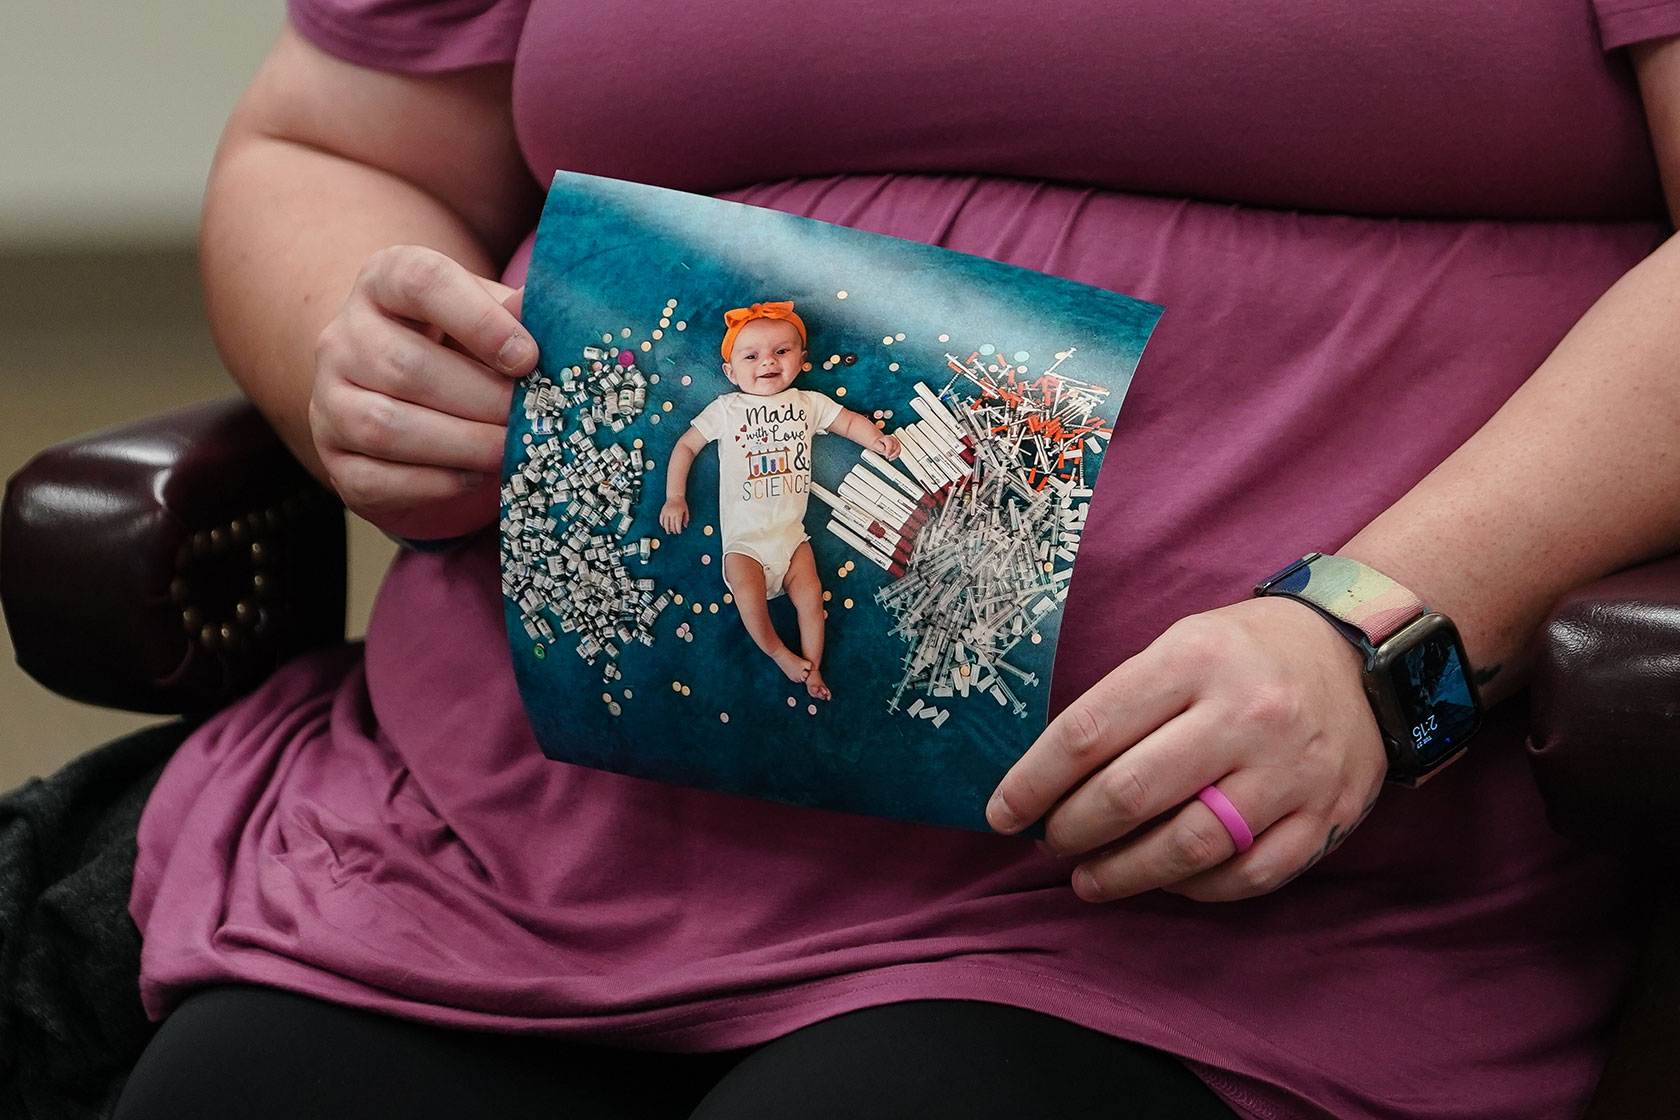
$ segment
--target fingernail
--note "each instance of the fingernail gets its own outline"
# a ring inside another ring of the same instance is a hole
[[[1020,827],[1018,820],[1003,798],[1001,793],[994,793],[986,808],[986,816],[989,824],[996,830],[1006,833],[1012,833]]]
[[[515,334],[504,343],[497,355],[497,362],[505,370],[512,372],[526,364],[535,357],[536,349],[534,342],[525,334]]]

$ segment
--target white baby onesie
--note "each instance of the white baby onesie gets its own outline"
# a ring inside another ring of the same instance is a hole
[[[803,523],[811,478],[811,444],[814,434],[826,431],[842,412],[842,406],[822,393],[790,388],[770,397],[734,392],[721,395],[695,417],[691,425],[709,441],[718,442],[720,483],[719,516],[723,554],[740,553],[753,558],[765,568],[768,597],[781,595],[787,567],[796,548],[807,538]]]

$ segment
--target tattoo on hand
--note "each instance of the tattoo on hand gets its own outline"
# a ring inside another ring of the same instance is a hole
[[[1332,823],[1321,849],[1282,881],[1280,887],[1298,878],[1340,845],[1364,820],[1374,808],[1381,791],[1379,786],[1378,793],[1373,795],[1351,824]]]

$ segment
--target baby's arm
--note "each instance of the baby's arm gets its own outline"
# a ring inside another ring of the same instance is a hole
[[[854,411],[842,408],[838,416],[829,426],[827,430],[840,435],[865,448],[872,450],[890,460],[896,458],[900,451],[900,443],[895,436],[880,431],[869,419]]]
[[[690,468],[695,457],[708,441],[697,428],[691,426],[679,440],[673,449],[668,464],[666,486],[666,499],[659,516],[660,525],[669,533],[680,533],[689,522],[690,516],[686,496],[686,487]]]

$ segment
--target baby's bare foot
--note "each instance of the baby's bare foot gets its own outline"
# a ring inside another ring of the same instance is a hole
[[[806,682],[813,671],[812,663],[784,647],[781,651],[771,654],[772,658],[790,680],[796,682]]]
[[[809,695],[814,698],[826,701],[832,699],[832,693],[824,681],[820,673],[816,668],[812,667],[805,680]]]

